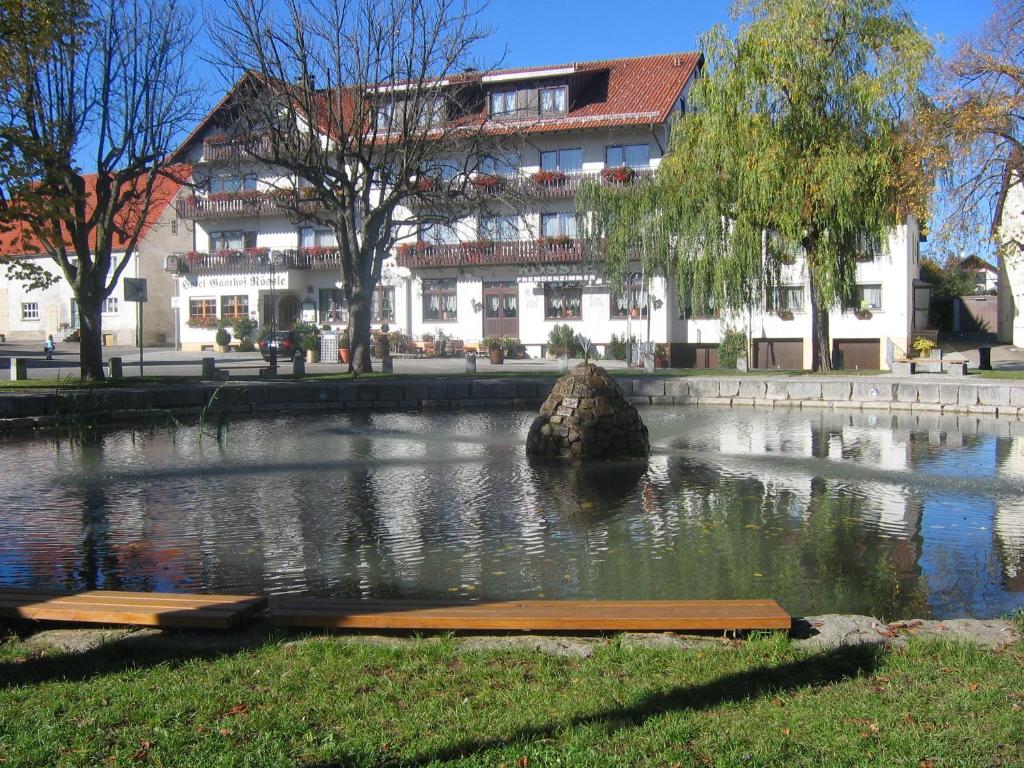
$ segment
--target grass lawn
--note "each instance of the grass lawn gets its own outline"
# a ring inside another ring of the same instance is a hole
[[[304,639],[274,638],[248,648],[204,652],[156,638],[133,640],[131,653],[108,647],[76,654],[35,655],[17,638],[0,643],[0,766],[16,766],[411,766],[415,765],[518,766],[1016,766],[1024,764],[1024,650],[1019,645],[997,653],[949,643],[913,641],[906,650],[880,651],[861,648],[805,655],[780,636],[757,637],[737,648],[716,646],[689,651],[630,649],[611,642],[588,659],[557,658],[527,651],[467,652],[449,638],[421,640],[398,648],[328,636]]]

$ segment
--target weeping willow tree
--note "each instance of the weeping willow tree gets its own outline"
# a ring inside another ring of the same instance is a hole
[[[779,282],[783,267],[802,254],[812,319],[814,370],[831,367],[829,312],[854,294],[857,258],[876,253],[905,213],[919,214],[928,199],[928,185],[919,182],[924,170],[908,162],[912,142],[905,127],[932,49],[909,16],[888,0],[738,0],[732,9],[741,26],[734,39],[719,25],[700,38],[708,68],[691,88],[688,113],[675,122],[667,154],[652,185],[622,188],[588,184],[576,199],[583,240],[591,254],[604,250],[606,266],[615,283],[623,278],[630,262],[641,261],[648,273],[672,274],[694,307],[716,307],[726,313],[762,306]]]

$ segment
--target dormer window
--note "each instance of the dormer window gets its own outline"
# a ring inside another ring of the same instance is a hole
[[[539,90],[540,100],[540,108],[541,114],[547,115],[554,114],[564,114],[567,109],[567,86],[559,86],[555,87],[542,88]]]
[[[516,113],[516,91],[510,91],[494,92],[490,94],[490,112],[492,116],[508,116]]]

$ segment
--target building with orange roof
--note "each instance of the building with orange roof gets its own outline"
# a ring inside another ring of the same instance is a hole
[[[704,64],[702,54],[689,52],[459,74],[435,85],[453,91],[453,98],[438,100],[439,116],[447,125],[479,128],[507,138],[508,152],[470,172],[473,199],[460,201],[449,224],[402,229],[398,245],[385,265],[373,305],[372,323],[416,338],[439,333],[472,344],[491,336],[515,337],[530,356],[545,355],[552,326],[565,323],[603,348],[616,336],[663,346],[676,366],[717,367],[717,345],[728,327],[744,328],[752,340],[753,367],[805,368],[811,364],[811,322],[805,272],[799,260],[785,269],[784,284],[768,302],[736,317],[721,317],[711,308],[694,308],[669,278],[645,274],[637,263],[621,290],[610,284],[600,264],[586,257],[577,238],[575,196],[585,178],[606,185],[644,184],[651,180],[668,148],[672,124],[686,110],[689,91]],[[169,260],[181,293],[180,337],[185,350],[211,346],[218,318],[246,313],[261,324],[286,328],[303,319],[341,329],[349,323],[334,232],[287,215],[276,196],[296,182],[280,170],[244,163],[244,143],[231,137],[232,112],[227,96],[186,141],[176,157],[193,168],[193,193],[178,198],[178,214],[194,222],[193,247]],[[838,359],[851,367],[879,369],[908,349],[914,326],[913,285],[916,278],[919,235],[916,222],[911,220],[895,228],[883,258],[858,265],[858,294],[830,320]],[[402,83],[381,83],[362,89],[381,105],[374,128],[383,132],[403,109]],[[324,96],[324,110],[360,97],[353,90]],[[471,165],[453,157],[451,174]]]
[[[159,177],[155,183],[153,198],[137,247],[122,277],[147,279],[148,300],[142,307],[146,346],[170,345],[175,342],[176,312],[171,305],[177,281],[164,269],[168,255],[192,247],[192,221],[179,217],[173,202],[181,191],[181,181],[173,178]],[[49,256],[26,224],[0,234],[0,254],[9,257],[36,261],[49,274],[59,277],[58,281],[47,289],[28,290],[16,280],[0,280],[0,332],[10,341],[41,341],[51,334],[56,339],[73,338],[79,323],[75,298],[57,263]],[[120,281],[105,303],[103,313],[104,343],[108,345],[137,345],[137,305],[124,301],[123,285]],[[115,234],[113,260],[119,264],[127,243]],[[95,177],[86,177],[90,187],[95,184]]]

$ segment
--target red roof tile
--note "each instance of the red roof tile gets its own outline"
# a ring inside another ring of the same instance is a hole
[[[190,170],[186,167],[180,167],[175,170],[175,179],[159,175],[154,184],[152,202],[140,233],[140,243],[150,228],[154,225],[177,194],[182,184],[181,180],[188,177]],[[24,223],[18,223],[0,232],[0,255],[9,257],[42,254],[45,250],[28,225]],[[140,212],[129,205],[122,213],[121,220],[124,230],[132,230]],[[96,175],[91,174],[84,177],[89,191],[88,214],[93,210]],[[113,239],[113,250],[116,252],[125,248],[129,239],[116,232]],[[90,248],[95,248],[95,228],[90,233]]]

